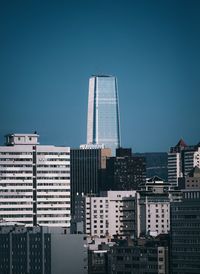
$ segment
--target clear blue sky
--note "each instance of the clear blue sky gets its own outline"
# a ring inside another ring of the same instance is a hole
[[[3,135],[12,132],[23,133],[37,131],[40,135],[40,141],[45,144],[68,145],[74,147],[86,142],[86,129],[88,86],[88,80],[91,74],[111,74],[117,76],[118,80],[120,103],[122,145],[126,147],[132,147],[134,151],[140,152],[155,151],[167,151],[170,146],[175,145],[179,138],[183,137],[188,144],[195,144],[200,141],[200,1],[187,0],[173,1],[95,0],[66,0],[44,1],[32,0],[19,1],[0,0],[0,141],[3,142]]]

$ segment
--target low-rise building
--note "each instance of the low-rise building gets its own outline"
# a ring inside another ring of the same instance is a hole
[[[85,237],[84,235],[73,235],[67,233],[66,229],[58,227],[26,227],[20,224],[12,226],[6,225],[0,226],[0,273],[5,274],[59,274],[64,274],[68,273],[73,274],[87,274],[87,253]]]
[[[168,250],[169,241],[167,235],[160,235],[160,237],[154,238],[149,237],[147,238],[141,238],[134,241],[130,241],[124,240],[125,241],[120,241],[115,245],[111,248],[110,259],[111,270],[111,274],[126,273],[149,274],[168,274],[169,265]]]
[[[107,237],[112,237],[116,236],[123,237],[129,236],[134,237],[136,233],[136,220],[135,216],[136,208],[136,203],[135,197],[136,191],[110,191],[102,193],[99,197],[93,195],[83,196],[77,196],[77,202],[75,202],[77,215],[77,223],[84,222],[85,233],[90,236]]]

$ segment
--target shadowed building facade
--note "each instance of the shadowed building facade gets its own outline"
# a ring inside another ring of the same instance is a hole
[[[108,158],[106,164],[105,179],[104,179],[106,183],[105,183],[101,186],[101,190],[136,190],[138,189],[140,184],[144,184],[146,179],[146,165],[145,158],[143,157],[136,157],[132,155],[132,153],[131,149],[124,148],[120,148],[116,150],[116,157],[112,157]],[[103,179],[102,182],[104,182]]]
[[[71,208],[72,216],[74,213],[75,199],[78,194],[88,194],[92,193],[97,195],[99,192],[100,183],[102,179],[102,174],[106,167],[106,159],[111,156],[111,149],[102,149],[98,148],[96,149],[70,149],[71,173]]]

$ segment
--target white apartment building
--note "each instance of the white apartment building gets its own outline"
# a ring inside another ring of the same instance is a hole
[[[196,148],[196,151],[185,151],[184,156],[184,170],[185,176],[189,174],[188,173],[194,168],[192,167],[198,166],[196,167],[200,168],[200,146]]]
[[[21,222],[29,226],[37,225],[44,226],[51,226],[70,227],[70,147],[60,147],[43,145],[39,145],[38,140],[39,135],[35,134],[10,134],[6,136],[6,146],[0,146],[0,220],[11,222]]]
[[[112,237],[115,235],[124,236],[131,233],[134,233],[135,227],[135,197],[136,191],[107,191],[100,197],[85,196],[85,231],[87,235],[94,236],[103,237],[107,236]]]
[[[179,179],[184,177],[189,173],[192,168],[196,166],[200,168],[200,144],[194,145],[196,146],[187,146],[183,140],[181,139],[175,147],[171,147],[169,152],[168,155],[168,178],[169,184],[170,182],[172,186],[177,186],[178,184]]]
[[[179,178],[183,177],[182,168],[181,157],[181,153],[177,152],[171,152],[169,153],[168,154],[168,179],[172,186],[177,186],[178,184],[178,178]]]
[[[170,230],[170,201],[169,196],[170,184],[163,182],[160,178],[155,176],[149,180],[146,184],[146,189],[137,193],[137,234],[138,238],[141,234],[156,236],[162,233],[168,233]]]

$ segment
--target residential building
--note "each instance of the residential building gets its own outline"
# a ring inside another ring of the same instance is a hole
[[[120,128],[119,107],[118,90],[116,77],[112,76],[104,75],[95,75],[90,78],[89,83],[88,109],[87,126],[87,144],[103,144],[107,147],[112,149],[112,153],[114,156],[116,148],[120,147]]]
[[[0,219],[5,221],[16,222],[21,222],[29,226],[35,226],[40,225],[47,226],[53,226],[70,227],[70,147],[59,147],[39,144],[38,139],[39,135],[35,134],[10,134],[6,136],[6,146],[0,146]]]
[[[200,143],[196,145],[192,146],[187,146],[185,142],[184,142],[182,138],[177,144],[175,147],[171,147],[169,152],[168,155],[168,178],[169,184],[170,182],[172,186],[179,186],[179,180],[182,185],[182,181],[188,173],[193,167],[198,166],[200,169]]]
[[[141,189],[141,190],[137,192],[137,237],[140,237],[142,235],[149,235],[156,236],[160,234],[167,233],[170,231],[170,197],[169,199],[170,184],[163,181],[161,178],[155,176],[150,179],[147,182]]]
[[[188,189],[200,189],[200,168],[196,166],[187,174],[187,175],[185,179],[185,188]]]
[[[182,158],[182,152],[187,146],[183,139],[180,139],[176,146],[175,147],[171,147],[169,152],[168,155],[168,180],[172,185],[173,186],[178,186],[178,178],[183,177],[183,170],[182,165],[183,167]]]
[[[189,149],[184,151],[184,176],[185,176],[190,172],[193,167],[198,166],[196,167],[200,168],[200,143],[199,143],[191,149]]]
[[[113,238],[114,236],[119,237],[134,237],[136,234],[136,223],[135,210],[136,212],[135,195],[136,191],[110,191],[102,193],[99,197],[91,195],[82,197],[82,204],[80,199],[76,206],[78,207],[76,211],[83,215],[79,217],[79,222],[82,220],[84,223],[85,230],[85,234],[90,236],[107,237]]]

